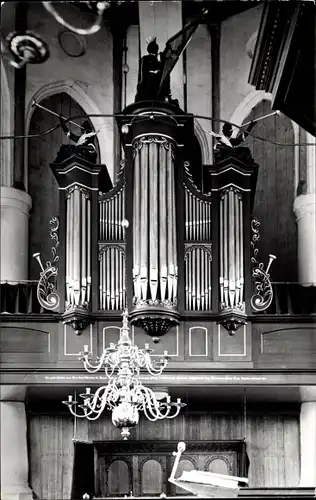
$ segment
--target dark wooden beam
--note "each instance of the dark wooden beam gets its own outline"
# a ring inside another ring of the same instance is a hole
[[[123,80],[122,76],[123,62],[123,47],[127,29],[125,23],[114,22],[111,26],[113,48],[112,53],[113,63],[113,115],[122,111],[122,88]],[[114,174],[116,174],[119,168],[119,162],[121,158],[121,144],[119,132],[115,122],[114,131],[113,153],[114,157]]]
[[[208,26],[209,31],[211,39],[211,71],[212,93],[212,116],[216,119],[220,119],[220,53],[221,31],[221,24],[213,24]],[[220,122],[214,121],[212,125],[213,130],[216,132],[220,132]]]

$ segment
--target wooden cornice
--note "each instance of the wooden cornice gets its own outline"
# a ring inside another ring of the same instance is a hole
[[[315,32],[316,10],[315,5],[309,1],[301,2],[269,2],[265,4],[259,29],[255,51],[250,71],[248,82],[258,90],[262,90],[268,93],[272,93],[272,108],[280,110],[314,136],[316,131],[315,82]]]

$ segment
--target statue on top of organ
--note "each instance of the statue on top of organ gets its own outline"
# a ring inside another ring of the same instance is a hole
[[[172,99],[170,87],[170,75],[178,60],[190,41],[194,33],[204,17],[208,13],[207,9],[203,9],[200,14],[180,31],[168,40],[164,50],[158,54],[159,50],[159,45],[157,44],[156,37],[150,37],[147,41],[147,50],[148,54],[142,57],[139,66],[137,93],[135,98],[135,102],[144,101],[164,101],[179,107],[179,103],[177,99]]]
[[[140,63],[137,89],[137,93],[135,98],[135,102],[147,100],[162,100],[178,106],[179,104],[177,100],[172,99],[170,87],[170,75],[169,73],[162,82],[162,75],[165,62],[165,54],[166,50],[162,53],[158,53],[159,47],[156,41],[156,36],[152,39],[147,39],[147,50],[148,54],[142,57]]]

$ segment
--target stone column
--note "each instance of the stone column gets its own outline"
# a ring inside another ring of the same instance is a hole
[[[32,491],[28,483],[28,463],[27,440],[27,428],[25,408],[24,402],[18,401],[23,394],[17,394],[18,388],[11,388],[1,387],[0,415],[1,421],[1,500],[33,500]]]
[[[316,393],[316,387],[312,388],[305,388],[303,389],[305,401],[301,404],[300,420],[300,480],[299,487],[316,487]]]
[[[1,224],[0,228],[1,236],[1,260],[0,264],[1,272],[1,280],[10,282],[28,280],[28,236],[29,214],[32,204],[31,197],[25,192],[9,187],[1,186],[0,202],[1,218]]]
[[[306,159],[307,181],[307,190],[306,194],[302,194],[297,197],[294,202],[294,212],[297,220],[298,240],[298,270],[299,282],[306,287],[311,285],[316,286],[316,198],[316,145],[314,146],[306,146],[306,151],[307,155]],[[309,134],[306,134],[306,142],[311,143],[315,143],[315,138]]]
[[[182,1],[175,1],[166,0],[158,2],[142,1],[138,3],[139,13],[140,37],[140,47],[141,57],[147,54],[147,45],[146,40],[150,37],[157,37],[160,53],[164,50],[166,42],[170,38],[183,28],[182,19]],[[171,73],[171,94],[173,99],[178,99],[180,107],[183,108],[183,60],[182,55]]]

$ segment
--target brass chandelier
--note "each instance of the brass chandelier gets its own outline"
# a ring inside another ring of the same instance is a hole
[[[121,430],[121,435],[125,441],[130,435],[130,430],[139,422],[139,414],[141,410],[150,421],[176,418],[184,404],[179,397],[176,402],[172,402],[167,392],[157,393],[142,384],[139,378],[141,370],[145,369],[153,376],[159,376],[167,366],[168,360],[168,354],[166,350],[160,358],[154,359],[150,354],[154,351],[146,343],[144,349],[139,349],[132,341],[129,335],[128,314],[126,310],[123,314],[123,325],[120,331],[120,338],[117,344],[111,343],[103,352],[101,358],[96,358],[96,362],[92,363],[92,352],[89,352],[89,346],[85,345],[79,359],[83,361],[84,369],[90,373],[95,373],[104,368],[109,384],[98,388],[94,394],[91,393],[91,388],[87,387],[85,393],[78,395],[82,400],[81,404],[70,395],[67,401],[63,401],[68,407],[73,416],[90,420],[97,420],[106,409],[112,412],[112,424]]]

